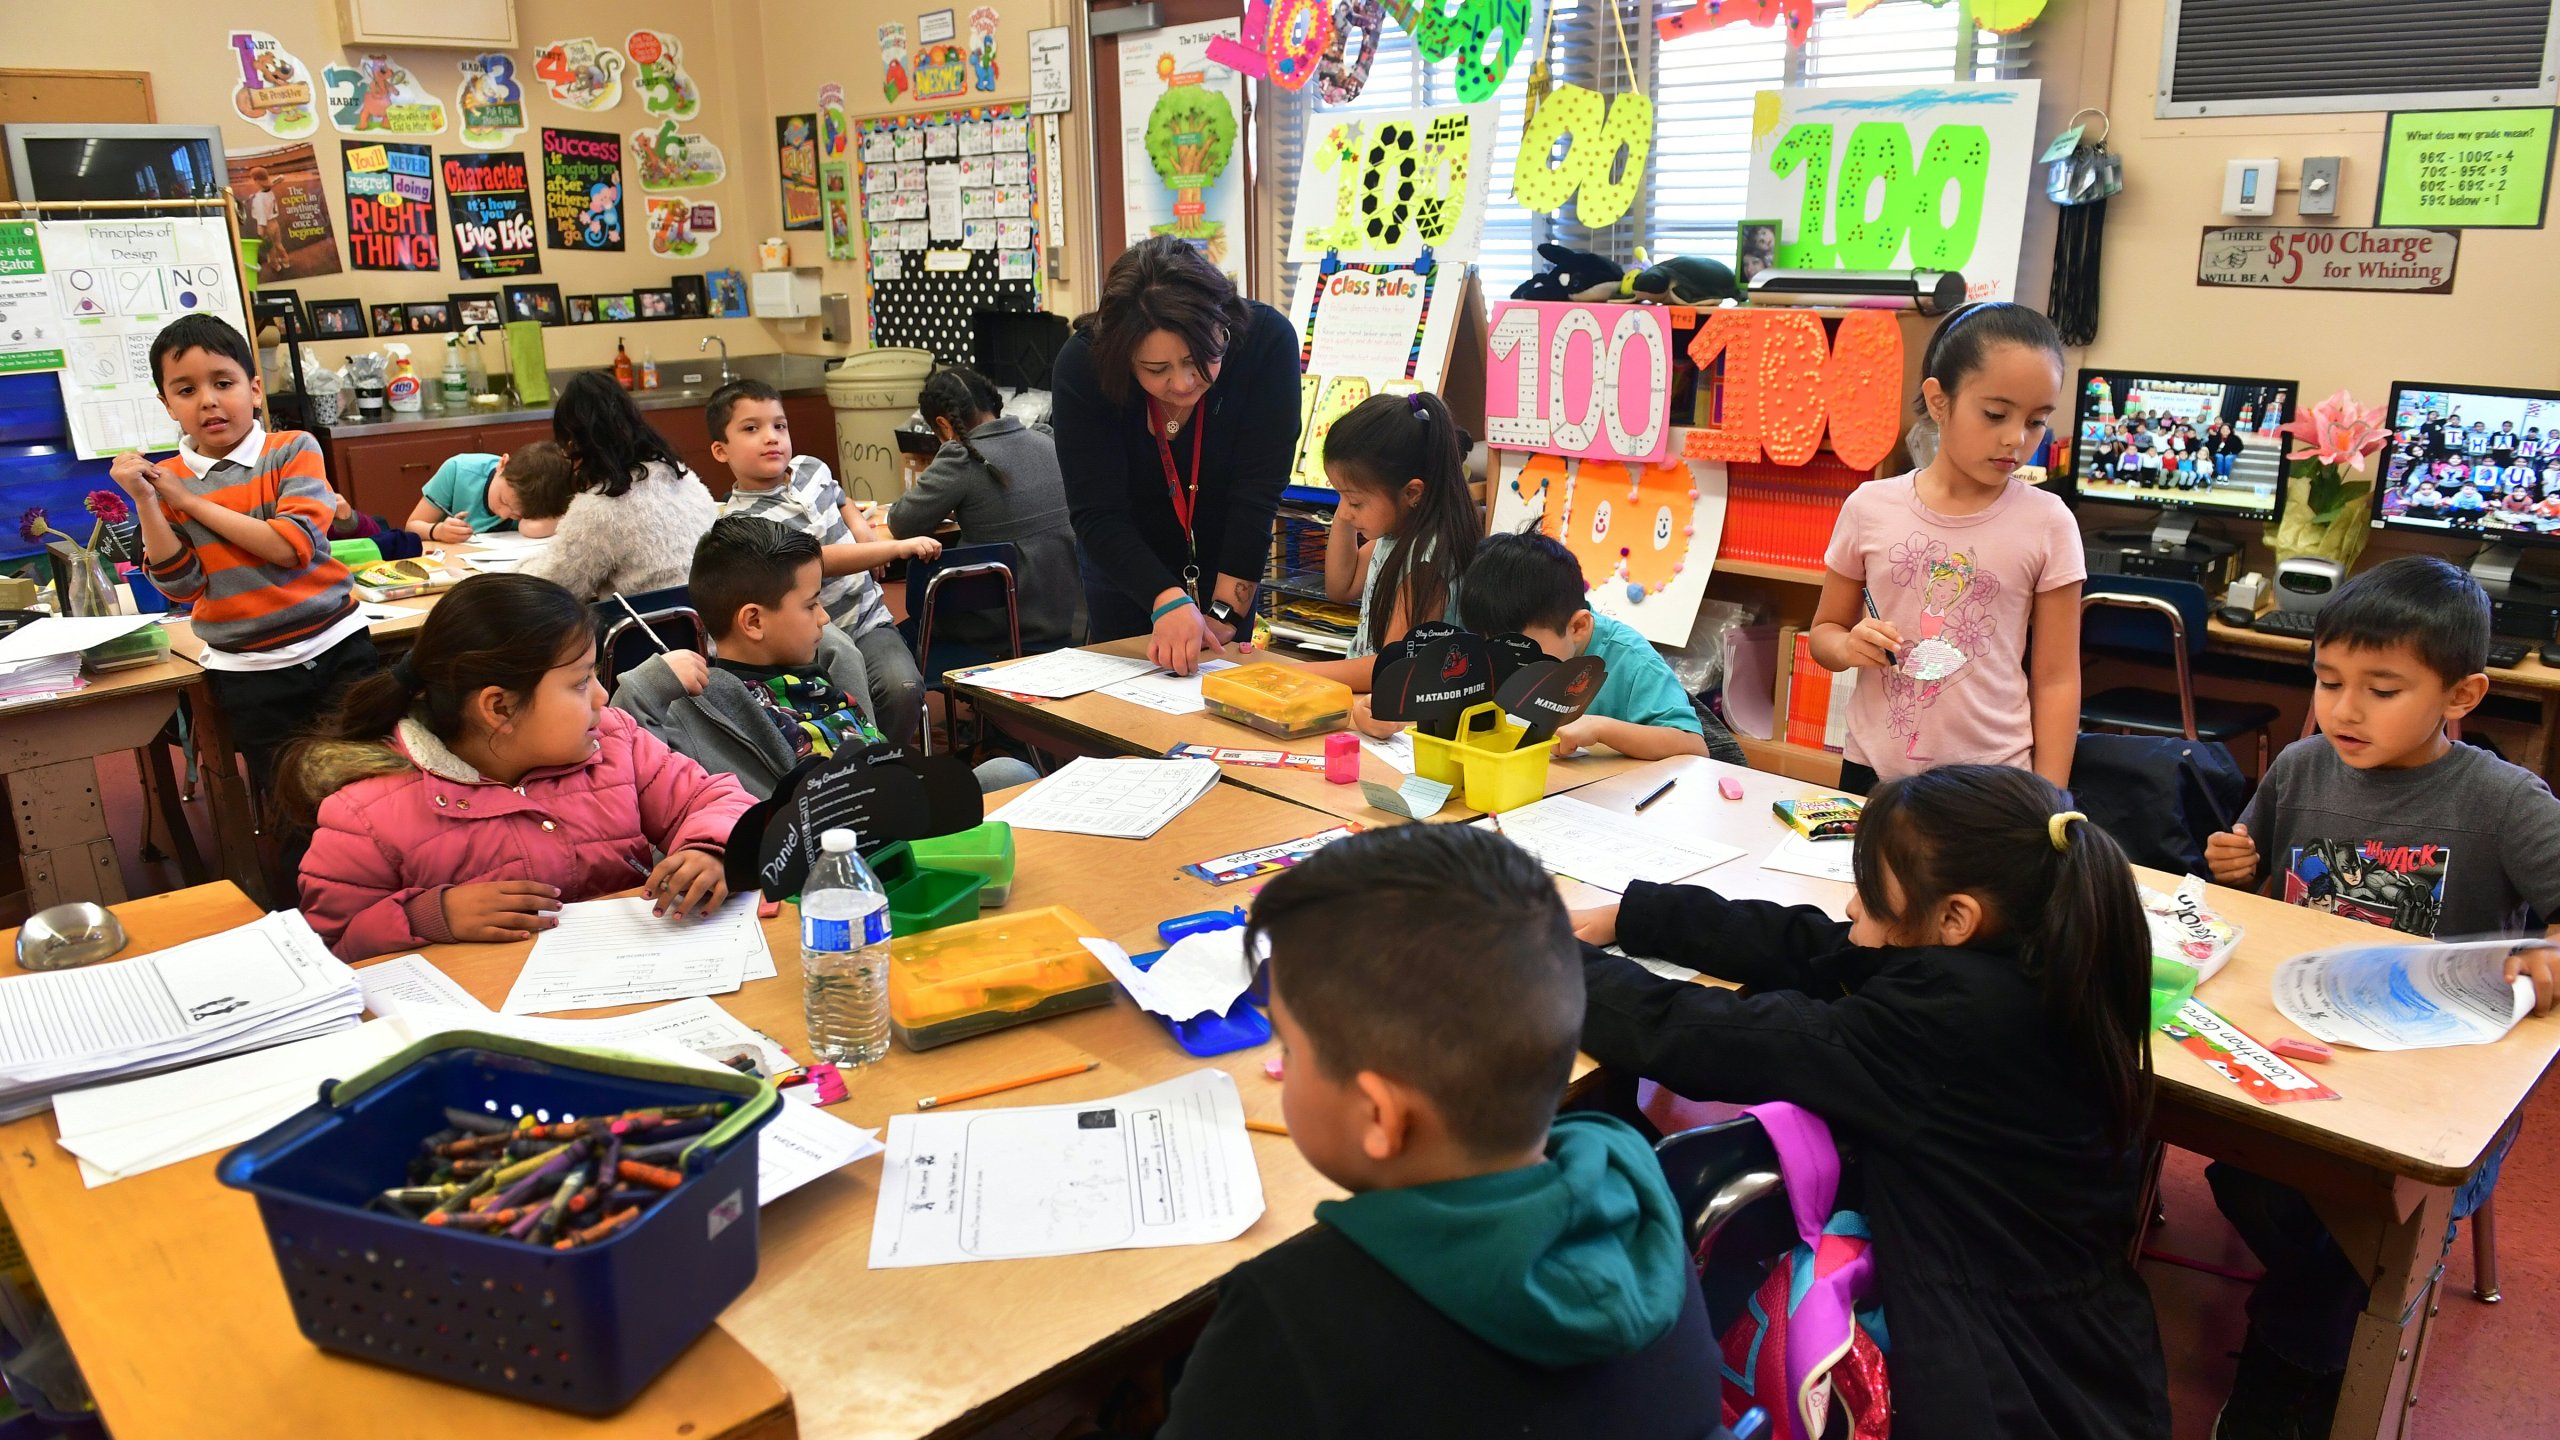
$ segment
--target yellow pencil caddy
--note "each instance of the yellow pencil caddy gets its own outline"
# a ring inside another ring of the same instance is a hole
[[[1553,738],[1522,748],[1518,743],[1527,728],[1505,717],[1496,703],[1482,702],[1461,713],[1456,739],[1443,739],[1416,731],[1413,735],[1416,774],[1461,788],[1462,803],[1478,810],[1496,814],[1542,798],[1553,752]]]

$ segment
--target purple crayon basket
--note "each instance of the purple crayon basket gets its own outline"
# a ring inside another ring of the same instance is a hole
[[[318,1104],[230,1152],[217,1169],[222,1183],[254,1193],[300,1330],[321,1349],[572,1412],[601,1416],[622,1408],[750,1286],[757,1270],[757,1133],[779,1103],[771,1084],[752,1077],[466,1031],[431,1036],[352,1080],[324,1084]],[[726,1101],[738,1107],[682,1154],[683,1183],[620,1232],[577,1250],[557,1251],[364,1209],[368,1199],[401,1184],[420,1140],[445,1126],[444,1107],[557,1121],[636,1108]]]

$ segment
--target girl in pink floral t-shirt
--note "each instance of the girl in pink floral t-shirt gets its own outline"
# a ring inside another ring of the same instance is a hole
[[[2014,470],[2035,451],[2062,396],[2062,346],[2048,319],[2019,305],[1989,302],[1959,309],[1939,326],[1924,360],[1920,408],[1938,425],[1940,453],[1925,469],[1861,486],[1844,502],[1826,558],[1825,582],[1809,636],[1813,657],[1830,670],[1872,669],[1855,689],[1847,731],[1843,787],[1862,793],[1875,782],[1944,764],[1987,763],[2032,768],[2059,787],[2067,784],[2080,713],[2079,598],[2087,567],[2077,525],[2061,500],[2014,477]]]

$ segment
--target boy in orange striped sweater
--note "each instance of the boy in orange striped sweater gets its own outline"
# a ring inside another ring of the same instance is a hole
[[[150,578],[173,601],[189,604],[214,695],[260,794],[269,793],[278,750],[332,705],[347,683],[381,668],[343,565],[330,556],[328,534],[336,507],[316,440],[304,432],[265,432],[255,415],[262,393],[248,342],[238,330],[216,316],[198,314],[175,321],[157,336],[149,353],[160,398],[186,437],[172,459],[156,463],[133,451],[116,457],[111,476],[135,500]]]

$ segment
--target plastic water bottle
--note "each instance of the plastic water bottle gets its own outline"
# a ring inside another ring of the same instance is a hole
[[[821,835],[821,855],[804,884],[800,907],[806,1023],[810,1047],[816,1060],[844,1065],[867,1064],[884,1058],[889,1046],[888,970],[891,928],[886,892],[857,852],[854,831],[832,828]]]

